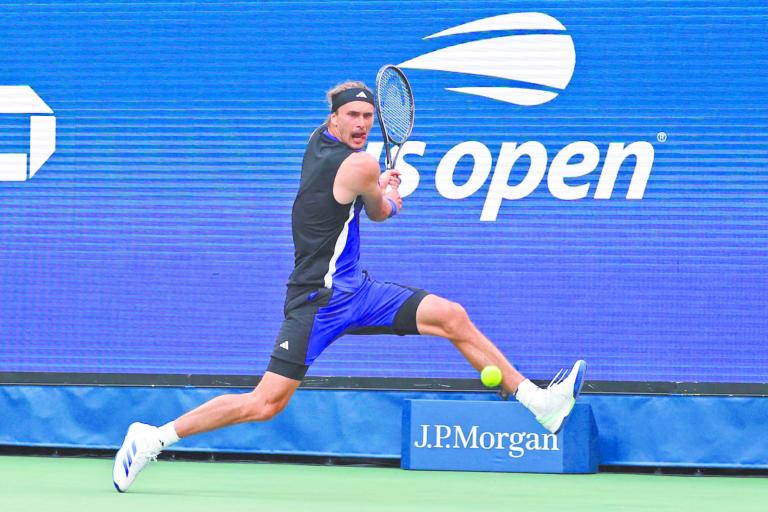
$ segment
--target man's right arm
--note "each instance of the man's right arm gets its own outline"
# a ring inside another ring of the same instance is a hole
[[[335,179],[333,193],[336,200],[341,204],[347,204],[355,200],[356,196],[362,196],[365,206],[367,216],[374,221],[383,221],[390,217],[394,207],[399,211],[402,207],[402,200],[396,188],[385,192],[379,183],[380,171],[378,163],[373,157],[366,153],[361,152],[350,155],[342,164]]]

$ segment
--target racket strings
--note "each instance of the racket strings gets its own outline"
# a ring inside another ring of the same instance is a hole
[[[381,115],[389,138],[396,144],[404,142],[409,135],[412,126],[413,112],[412,96],[409,94],[407,86],[397,72],[388,70],[382,74],[377,88],[379,95],[378,101]]]

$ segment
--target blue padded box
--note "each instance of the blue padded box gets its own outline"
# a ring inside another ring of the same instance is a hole
[[[561,430],[556,436],[545,430],[527,409],[517,402],[444,400],[405,400],[403,416],[401,468],[408,469],[551,473],[596,473],[599,462],[597,430],[591,407],[587,404],[577,404]]]

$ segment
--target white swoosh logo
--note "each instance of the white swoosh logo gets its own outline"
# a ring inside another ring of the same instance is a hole
[[[399,64],[402,68],[442,71],[507,79],[564,91],[572,77],[575,66],[575,49],[571,37],[566,34],[524,34],[489,38],[451,46],[431,52]],[[456,26],[426,37],[427,39],[451,35],[504,30],[535,30],[562,31],[567,30],[557,19],[542,13],[513,13],[483,19]],[[517,86],[513,87],[460,87],[447,89],[452,91],[475,95],[524,106],[538,105],[554,99],[559,93]]]

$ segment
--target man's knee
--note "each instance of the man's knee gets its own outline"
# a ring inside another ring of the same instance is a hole
[[[456,302],[446,300],[441,305],[439,313],[440,315],[440,325],[445,332],[448,338],[452,338],[461,335],[466,329],[469,323],[469,317],[464,307],[460,304]]]
[[[448,305],[446,308],[444,328],[451,334],[451,337],[464,333],[469,325],[469,316],[463,306],[457,302],[448,301]]]
[[[266,421],[280,413],[288,404],[295,391],[299,387],[300,381],[277,374],[268,370],[263,376],[256,388],[250,393],[243,395],[240,411],[240,421]]]
[[[266,421],[272,418],[284,410],[288,403],[289,398],[272,398],[265,396],[257,389],[245,396],[241,413],[245,421],[249,422],[258,421]]]

